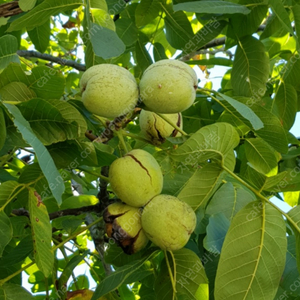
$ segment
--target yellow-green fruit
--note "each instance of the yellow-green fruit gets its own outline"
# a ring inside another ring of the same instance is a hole
[[[145,207],[142,213],[142,227],[149,239],[155,244],[162,249],[171,251],[180,249],[184,247],[188,241],[192,232],[194,231],[196,224],[196,216],[192,208],[186,203],[173,196],[167,195],[160,195],[153,198]]]
[[[140,95],[141,99],[147,108],[148,109],[155,112],[168,114],[182,112],[191,106],[195,100],[198,81],[196,73],[189,65],[177,60],[167,60],[161,60],[149,66],[145,71],[141,79],[139,87],[140,87]]]
[[[82,100],[87,110],[97,115],[108,118],[114,118],[118,116],[123,115],[133,110],[138,100],[138,87],[135,78],[129,71],[122,67],[111,64],[101,64],[90,67],[82,76],[80,82],[80,86],[82,93]]]
[[[159,144],[165,141],[165,137],[166,138],[170,136],[175,137],[181,136],[181,133],[176,130],[176,129],[155,113],[146,110],[142,110],[139,117],[139,122],[142,133],[155,144]],[[165,114],[163,115],[175,124],[182,129],[183,124],[182,121],[182,116],[180,112],[175,114]]]
[[[109,237],[115,240],[115,241],[123,250],[127,254],[133,254],[137,252],[146,246],[148,242],[148,239],[145,234],[141,226],[141,209],[134,207],[121,203],[117,202],[110,205],[105,209],[103,217],[106,224],[106,232]]]
[[[111,188],[120,199],[127,204],[136,207],[141,207],[143,206],[156,195],[160,194],[163,186],[163,176],[159,165],[153,156],[144,150],[136,149],[129,152],[123,157],[119,158],[112,163],[109,170],[109,179]]]

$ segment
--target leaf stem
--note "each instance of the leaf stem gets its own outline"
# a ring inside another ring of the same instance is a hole
[[[121,132],[118,130],[116,131],[115,132],[118,137],[123,149],[126,155],[127,152],[128,154],[128,149],[125,142],[122,132]]]
[[[183,135],[185,136],[189,135],[185,132],[168,118],[164,115],[160,113],[156,113],[158,112],[155,113],[159,116],[173,127],[179,132]]]
[[[84,232],[99,222],[103,220],[103,217],[98,218],[97,220],[86,226],[81,230],[80,231],[73,234],[66,239],[62,242],[53,247],[52,246],[52,250],[53,252],[64,245],[66,243],[71,240],[75,238],[80,234]]]
[[[87,170],[84,168],[78,167],[79,170],[85,172],[89,174],[97,177],[102,179],[107,182],[109,182],[109,178],[99,173],[95,173],[91,171]]]
[[[123,136],[125,136],[138,140],[142,141],[146,143],[150,143],[151,145],[151,141],[144,138],[135,134],[127,132],[128,131],[122,130],[121,132]]]
[[[173,276],[171,268],[169,262],[167,252],[168,251],[164,250],[165,257],[167,265],[167,266],[169,273],[170,278],[173,290],[173,295],[172,299],[174,300],[175,299],[176,289],[176,282],[174,280],[174,276]]]

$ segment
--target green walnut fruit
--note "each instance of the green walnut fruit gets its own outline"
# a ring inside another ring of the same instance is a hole
[[[164,142],[166,138],[171,136],[173,137],[177,137],[181,136],[181,133],[159,116],[153,112],[142,110],[139,117],[139,122],[142,133],[156,145],[158,145]],[[183,124],[182,121],[182,116],[180,112],[175,114],[165,114],[164,116],[175,124],[182,129]]]
[[[114,118],[127,113],[133,110],[138,100],[138,87],[134,77],[126,68],[111,64],[101,64],[90,67],[82,76],[80,82],[80,86],[82,93],[82,100],[85,107],[94,114],[108,118]]]
[[[140,95],[141,99],[147,108],[148,110],[160,113],[164,113],[168,114],[182,112],[191,106],[195,99],[198,82],[196,73],[189,65],[177,60],[161,60],[149,66],[145,71],[141,79],[139,87],[140,87]]]
[[[106,233],[108,237],[113,239],[123,250],[127,254],[133,254],[137,252],[146,246],[148,242],[148,239],[145,234],[141,226],[141,209],[117,202],[110,205],[105,209],[103,217],[106,224]]]
[[[144,150],[136,149],[129,152],[124,156],[115,160],[110,167],[109,172],[109,179],[111,188],[120,199],[127,204],[136,207],[142,207],[155,196],[161,193],[163,185],[163,176],[159,165],[153,156]]]
[[[196,216],[192,208],[186,203],[173,196],[167,195],[158,195],[151,200],[144,208],[141,219],[142,221],[142,227],[149,239],[155,244],[162,249],[171,251],[180,249],[184,247],[188,241],[192,232],[194,231],[196,224]]]

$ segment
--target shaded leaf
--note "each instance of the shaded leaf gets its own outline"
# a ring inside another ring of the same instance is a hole
[[[5,35],[1,37],[0,38],[0,72],[4,69],[12,62],[20,63],[19,56],[15,53],[18,49],[18,44],[17,40],[14,36],[10,35]]]
[[[206,214],[213,215],[218,214],[222,212],[228,219],[230,222],[239,210],[240,211],[244,206],[256,199],[254,195],[248,191],[238,186],[233,185],[231,182],[227,182],[219,188],[212,198],[207,206],[206,210]]]
[[[182,187],[177,197],[181,200],[187,203],[195,210],[200,207],[204,207],[212,194],[218,188],[218,184],[223,173],[221,172],[223,171],[221,167],[215,164],[208,164],[203,167],[198,169],[189,179]]]
[[[17,299],[28,300],[33,300],[34,298],[26,289],[17,284],[9,283],[5,283],[4,285],[0,286],[0,299],[3,300]]]
[[[208,283],[204,268],[200,259],[194,252],[188,249],[184,248],[173,252],[174,258],[174,262],[172,259],[170,255],[164,259],[168,259],[172,271],[174,274],[174,263],[176,267],[176,287],[177,295],[178,299],[187,299],[194,300],[199,298],[196,298],[196,293],[200,285],[205,285],[206,287]],[[172,300],[173,292],[166,261],[164,260],[161,266],[160,273],[156,279],[154,287],[157,299]]]
[[[134,44],[137,41],[138,37],[138,30],[136,26],[132,21],[130,18],[123,18],[117,21],[116,24],[116,31],[118,35],[119,36],[126,46],[130,46]]]
[[[4,145],[6,138],[6,125],[4,116],[4,112],[1,106],[0,109],[0,151]]]
[[[281,82],[281,83],[277,91],[272,107],[272,112],[279,116],[281,124],[282,123],[284,127],[284,128],[288,130],[293,126],[297,112],[297,94],[295,89],[292,85]]]
[[[177,49],[184,49],[194,35],[193,32],[191,25],[186,15],[181,11],[176,12],[172,12],[165,8],[164,9],[166,15],[164,19],[165,23],[166,37],[171,46]]]
[[[142,71],[143,72],[153,63],[152,59],[145,47],[145,46],[139,39],[136,43],[135,45],[136,59],[139,67]]]
[[[24,83],[20,82],[13,82],[6,85],[2,88],[0,90],[0,94],[3,101],[16,101],[16,102],[29,100],[35,97],[36,95],[33,91],[28,88]]]
[[[235,95],[244,96],[249,96],[258,97],[256,96],[263,93],[260,91],[265,91],[266,87],[266,83],[268,79],[269,75],[269,60],[265,49],[263,43],[251,36],[247,36],[239,40],[238,46],[235,55],[232,71],[231,79],[233,90]]]
[[[292,35],[294,35],[294,33],[288,13],[285,9],[284,4],[280,1],[273,0],[269,0],[269,3],[273,12],[277,17],[280,21],[284,28]]]
[[[29,12],[12,22],[8,30],[9,32],[19,30],[25,27],[37,27],[48,21],[50,16],[55,15],[63,11],[70,10],[74,9],[83,4],[81,0],[45,0],[34,8]]]
[[[0,213],[0,257],[2,257],[3,251],[7,244],[9,243],[13,236],[13,231],[11,223],[9,218],[3,210],[1,210]]]
[[[136,24],[139,28],[146,25],[156,18],[159,14],[161,8],[160,3],[158,0],[141,0],[137,7],[135,11],[135,16]]]
[[[245,152],[248,162],[258,171],[264,174],[267,174],[272,170],[277,167],[277,158],[271,147],[263,140],[259,138],[248,138],[250,139],[245,139]]]
[[[285,264],[287,244],[285,224],[280,212],[265,202],[252,202],[245,207],[234,217],[224,241],[216,276],[215,287],[215,300],[232,299],[236,300],[243,299],[256,299],[273,300],[276,294],[281,277]]]
[[[146,268],[144,264],[149,259],[157,255],[160,251],[155,251],[149,256],[147,256],[139,260],[134,261],[118,269],[114,272],[103,279],[97,287],[91,300],[96,300],[100,297],[114,290],[123,284],[128,284],[136,281],[141,280],[145,277],[151,275],[152,271]]]
[[[228,111],[244,123],[251,128],[255,129],[253,130],[258,130],[264,127],[264,125],[260,118],[246,105],[224,94],[218,93],[218,95],[223,98],[218,100],[221,100],[224,104],[224,100],[228,105],[225,104],[225,109]]]
[[[52,191],[53,195],[56,199],[59,204],[61,203],[61,196],[64,191],[65,187],[62,180],[61,176],[57,170],[53,161],[49,153],[45,147],[36,137],[32,130],[28,121],[26,121],[17,107],[10,104],[4,104],[10,113],[13,117],[15,125],[21,133],[25,141],[33,147],[41,168],[50,186],[52,185],[54,187]]]
[[[246,7],[242,5],[229,2],[225,1],[219,1],[201,0],[203,1],[187,2],[181,3],[174,5],[174,10],[176,11],[183,10],[189,12],[201,13],[214,14],[235,14],[237,13],[246,14],[250,13],[250,10]]]
[[[119,37],[116,32],[110,29],[103,27],[99,26],[98,24],[92,23],[91,27],[89,31],[90,35],[90,39],[95,55],[104,58],[102,59],[107,59],[117,57],[122,54],[123,54],[126,48],[124,43]]]
[[[171,157],[175,160],[179,161],[184,164],[189,165],[204,162],[208,160],[215,159],[223,161],[225,155],[229,152],[233,152],[233,149],[238,145],[239,141],[239,136],[233,126],[227,123],[223,123],[219,122],[221,123],[217,123],[203,127],[195,133],[182,145],[177,149],[171,153]]]
[[[51,32],[50,23],[50,18],[48,21],[39,26],[37,26],[32,29],[27,31],[30,38],[35,47],[38,51],[42,53],[45,52],[49,44],[50,36],[50,30]]]

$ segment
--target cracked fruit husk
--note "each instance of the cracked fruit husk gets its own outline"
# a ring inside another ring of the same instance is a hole
[[[106,233],[108,237],[113,239],[123,250],[127,254],[133,254],[137,252],[146,246],[148,242],[148,239],[145,234],[141,226],[141,209],[127,205],[122,203],[117,202],[110,205],[105,209],[103,217],[106,224]]]
[[[158,145],[164,142],[166,138],[171,136],[173,137],[177,137],[181,136],[181,133],[159,116],[153,112],[142,110],[139,117],[139,122],[141,131],[146,138],[152,141],[153,144]],[[181,113],[177,113],[175,114],[165,114],[163,115],[175,124],[182,129],[183,126]]]
[[[136,207],[142,207],[155,196],[161,193],[163,185],[163,176],[159,165],[153,156],[149,153],[140,149],[136,149],[129,152],[124,156],[115,160],[110,167],[109,172],[109,179],[111,188],[120,199],[127,204]]]
[[[142,227],[145,232],[147,237],[155,244],[162,249],[171,251],[180,249],[185,246],[196,226],[196,216],[192,208],[186,203],[173,196],[167,195],[160,195],[155,197],[144,207],[141,218],[142,222]]]
[[[82,100],[84,105],[91,113],[108,118],[114,118],[128,113],[134,109],[138,100],[138,87],[134,77],[126,68],[111,64],[101,64],[90,67],[82,76],[80,82],[80,86],[82,93]]]
[[[198,82],[196,73],[190,66],[180,61],[167,59],[165,60],[161,60],[149,66],[144,72],[139,85],[140,89],[140,96],[147,109],[148,110],[160,113],[164,113],[168,114],[182,112],[191,106],[195,99]]]

